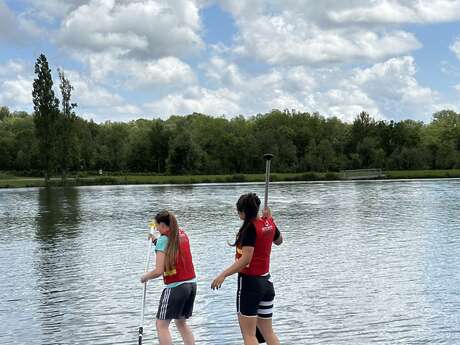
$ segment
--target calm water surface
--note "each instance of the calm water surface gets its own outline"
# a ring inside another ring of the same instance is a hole
[[[147,223],[160,208],[168,208],[176,213],[180,224],[189,233],[198,279],[198,293],[192,324],[198,344],[232,345],[242,343],[234,307],[236,278],[228,278],[219,292],[210,290],[211,279],[233,261],[233,248],[228,246],[240,224],[234,205],[240,194],[253,190],[262,196],[264,186],[260,184],[169,186],[117,186],[62,189],[22,189],[0,190],[0,344],[137,344],[142,288],[139,279],[143,269],[146,252]],[[274,184],[270,187],[270,204],[279,227],[285,237],[285,244],[272,250],[272,271],[277,295],[273,322],[282,344],[460,344],[460,180],[428,180],[422,181]],[[157,280],[148,284],[145,344],[155,344],[154,316],[163,284]],[[178,344],[177,332],[173,326],[174,341]]]

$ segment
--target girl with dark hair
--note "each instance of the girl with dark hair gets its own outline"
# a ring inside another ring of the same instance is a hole
[[[141,278],[142,283],[155,278],[162,276],[166,286],[161,295],[158,310],[156,317],[156,326],[160,345],[168,345],[172,344],[171,336],[169,330],[169,326],[172,319],[174,319],[176,326],[180,333],[185,345],[195,345],[193,333],[185,321],[192,315],[196,291],[196,280],[190,247],[189,240],[187,236],[183,230],[179,228],[176,218],[171,212],[166,211],[162,211],[155,216],[155,221],[157,228],[161,235],[158,239],[152,238],[155,245],[156,258],[155,269],[144,274]]]
[[[258,214],[261,201],[255,193],[248,193],[241,196],[236,205],[239,216],[243,223],[237,234],[234,244],[236,248],[235,262],[215,278],[211,285],[211,289],[219,289],[223,283],[226,277],[238,273],[237,306],[238,318],[245,345],[258,344],[255,330],[259,329],[268,345],[279,345],[279,340],[272,328],[272,312],[275,293],[269,270],[272,242],[279,246],[283,240],[282,236],[275,224],[269,209],[264,209],[262,218]]]

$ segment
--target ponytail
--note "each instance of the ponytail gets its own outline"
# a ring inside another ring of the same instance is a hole
[[[258,196],[254,193],[248,193],[240,196],[236,204],[237,210],[240,212],[244,212],[245,217],[242,225],[237,233],[235,241],[232,246],[238,246],[241,242],[244,234],[246,230],[253,220],[257,217],[260,205],[260,200]]]
[[[172,212],[162,211],[155,216],[155,221],[158,223],[162,222],[168,226],[170,230],[168,237],[168,244],[165,253],[165,271],[169,271],[174,269],[176,261],[177,256],[180,251],[179,240],[179,229],[176,217]]]

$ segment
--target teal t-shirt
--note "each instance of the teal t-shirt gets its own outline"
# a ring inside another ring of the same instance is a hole
[[[167,247],[169,239],[166,235],[161,235],[157,240],[157,242],[155,248],[155,252],[160,251],[164,253],[166,252]],[[189,280],[171,283],[166,285],[167,288],[173,288],[180,285],[184,283],[196,282],[196,278],[194,278]]]

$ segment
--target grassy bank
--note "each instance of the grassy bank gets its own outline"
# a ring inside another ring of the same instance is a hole
[[[184,184],[207,183],[251,182],[263,182],[265,178],[265,174],[234,174],[232,175],[191,175],[171,176],[149,175],[114,175],[92,176],[77,178],[68,178],[64,184],[73,186],[96,185],[149,184]],[[433,178],[445,178],[460,177],[460,169],[454,169],[450,170],[427,170],[405,171],[384,171],[385,179],[410,179]],[[339,180],[341,175],[339,173],[331,172],[323,173],[310,172],[306,173],[272,173],[271,177],[272,181],[316,181]],[[22,177],[5,174],[0,174],[0,188],[43,187],[45,183],[43,178]],[[53,186],[62,186],[64,182],[59,178],[53,178],[49,184]]]
[[[460,169],[452,169],[448,170],[414,170],[392,171],[384,171],[385,178],[390,179],[412,179],[435,178],[460,178]]]
[[[254,182],[263,182],[265,178],[265,174],[235,174],[231,175],[188,175],[172,176],[150,175],[115,175],[93,176],[78,178],[68,178],[64,184],[72,186],[97,185],[112,185],[135,184],[185,184],[208,183]],[[272,181],[297,181],[339,179],[339,174],[335,173],[306,173],[302,174],[298,173],[275,173],[271,175]],[[0,188],[40,187],[45,186],[45,182],[43,178],[35,178],[11,176],[0,175]],[[62,186],[64,182],[59,178],[52,178],[50,182],[50,186]]]

